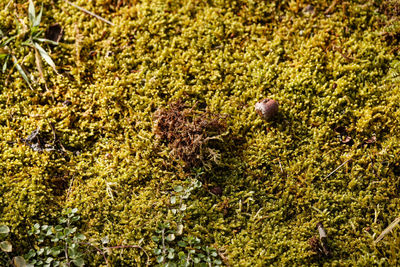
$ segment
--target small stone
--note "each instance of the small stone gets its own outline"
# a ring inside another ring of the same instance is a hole
[[[266,99],[261,100],[255,104],[255,109],[258,114],[264,119],[268,121],[269,120],[273,118],[273,117],[277,115],[279,107],[278,102],[274,100],[266,98]]]

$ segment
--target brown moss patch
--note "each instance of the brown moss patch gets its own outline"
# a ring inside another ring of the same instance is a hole
[[[221,135],[226,129],[226,125],[223,116],[206,111],[200,111],[196,110],[196,105],[189,107],[184,104],[182,100],[170,103],[168,108],[161,108],[156,111],[154,115],[154,131],[158,139],[168,144],[171,150],[173,155],[183,161],[185,167],[189,168],[194,167],[198,167],[203,164],[208,165],[212,162],[218,162],[219,154],[216,148],[211,145],[211,140],[221,140]]]

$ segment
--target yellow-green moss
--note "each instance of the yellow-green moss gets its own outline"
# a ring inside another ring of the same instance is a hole
[[[64,36],[59,46],[47,48],[56,64],[59,76],[45,65],[45,77],[51,94],[45,92],[44,85],[29,89],[17,71],[9,69],[0,76],[0,222],[9,225],[17,252],[26,252],[34,241],[27,236],[27,230],[35,223],[53,222],[65,206],[78,208],[81,215],[81,232],[95,241],[109,235],[111,245],[139,244],[150,254],[155,245],[151,238],[159,221],[176,219],[168,210],[172,188],[194,175],[181,169],[179,159],[174,159],[167,146],[158,142],[152,130],[153,111],[180,97],[189,104],[225,115],[231,140],[226,141],[220,164],[198,178],[207,186],[192,193],[184,219],[185,233],[198,236],[204,244],[221,249],[232,266],[351,265],[398,265],[400,235],[397,228],[376,245],[372,241],[399,215],[400,195],[400,132],[398,40],[385,38],[384,33],[397,18],[392,17],[388,25],[380,1],[362,1],[338,2],[328,11],[331,1],[150,1],[119,1],[92,1],[80,0],[75,3],[113,22],[116,26],[111,26],[74,8],[63,1],[37,1],[36,5],[45,4],[41,28],[57,22],[63,26]],[[21,141],[40,125],[43,132],[51,135],[53,122],[58,137],[67,150],[66,154],[33,151]],[[0,29],[7,35],[15,34],[14,14],[27,21],[27,1],[13,1],[6,11],[7,0],[0,3]],[[307,241],[317,233],[315,226],[321,220],[328,233],[332,258],[316,257]],[[262,97],[276,98],[280,105],[280,114],[274,121],[266,123],[254,111],[254,104]],[[110,259],[114,266],[144,264],[146,257],[141,250],[114,251]],[[16,41],[14,49],[28,71],[38,78],[33,54]],[[341,143],[340,136],[334,129],[342,125],[355,143],[351,146]],[[91,255],[88,266],[104,264],[100,256]],[[223,194],[219,197],[207,192],[213,186],[222,186]],[[314,5],[315,15],[310,15],[304,9],[308,5]],[[352,159],[328,178],[324,178],[345,161]],[[375,144],[364,144],[372,136],[376,137]]]

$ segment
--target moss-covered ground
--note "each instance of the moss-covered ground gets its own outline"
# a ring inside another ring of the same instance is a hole
[[[94,242],[108,235],[110,246],[139,245],[150,255],[151,266],[156,264],[154,236],[159,222],[170,222],[173,228],[182,220],[184,236],[197,236],[203,245],[216,248],[227,266],[262,266],[327,265],[346,266],[399,265],[400,233],[396,227],[379,242],[373,242],[400,214],[400,63],[396,60],[399,51],[400,9],[396,1],[256,1],[146,0],[140,1],[78,0],[74,3],[112,22],[108,24],[75,8],[65,1],[34,1],[37,8],[43,3],[42,29],[59,22],[65,32],[58,46],[43,45],[55,62],[57,73],[43,62],[44,81],[40,77],[32,50],[14,40],[12,49],[24,69],[40,82],[29,88],[19,72],[10,65],[0,76],[0,223],[9,225],[16,255],[26,253],[37,241],[26,233],[36,223],[54,223],[64,207],[78,208],[80,214],[79,231]],[[215,160],[200,161],[195,168],[188,168],[165,141],[158,139],[154,129],[154,112],[178,100],[200,112],[211,112],[224,118],[227,130],[213,145]],[[0,2],[0,28],[6,36],[16,35],[17,20],[28,22],[28,1],[4,0]],[[143,266],[147,258],[141,249],[119,249],[108,255],[112,266]],[[177,186],[187,188],[189,179],[198,179],[204,185],[192,191],[183,216],[172,213],[171,200]],[[65,148],[52,151],[35,151],[24,141],[38,126],[46,143],[56,140]],[[279,115],[270,121],[263,121],[254,110],[255,103],[266,97],[274,99],[280,104]],[[313,248],[309,240],[314,236],[318,237],[317,222],[322,222],[328,236],[329,256]],[[106,266],[102,256],[93,252],[86,255],[87,266]]]

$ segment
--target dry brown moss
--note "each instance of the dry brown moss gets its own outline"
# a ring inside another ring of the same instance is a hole
[[[161,108],[156,111],[154,115],[154,132],[159,139],[167,143],[170,148],[173,155],[183,161],[186,168],[192,168],[210,164],[210,160],[215,163],[219,161],[220,156],[218,151],[209,146],[211,140],[221,140],[221,135],[226,129],[225,119],[220,115],[214,114],[210,112],[203,112],[196,110],[196,105],[189,107],[184,104],[182,100],[177,101],[169,104],[169,108]]]

